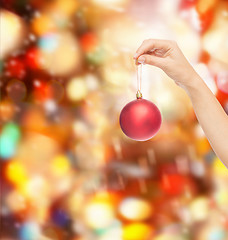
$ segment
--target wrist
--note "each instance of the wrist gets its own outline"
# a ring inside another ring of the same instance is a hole
[[[197,92],[199,92],[199,91],[204,83],[204,82],[200,76],[194,71],[192,74],[188,75],[188,81],[187,79],[186,84],[183,85],[183,87],[187,94],[191,97],[191,95]]]

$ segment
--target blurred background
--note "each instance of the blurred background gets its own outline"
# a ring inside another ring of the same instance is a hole
[[[143,66],[142,91],[144,98],[152,101],[160,108],[163,120],[161,129],[155,137],[145,142],[136,142],[126,137],[122,132],[119,125],[119,114],[124,105],[135,99],[137,74],[133,58],[134,53],[144,39],[153,38],[176,40],[185,55],[218,99],[228,113],[228,0],[43,0],[2,0],[0,14],[0,68],[1,80],[0,127],[1,219],[0,239],[5,240],[189,240],[228,240],[228,171],[214,154],[196,118],[187,95],[179,88],[160,70],[151,66]]]

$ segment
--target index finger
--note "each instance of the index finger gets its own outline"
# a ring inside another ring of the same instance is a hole
[[[137,59],[140,55],[150,52],[148,51],[153,51],[157,49],[162,49],[166,51],[170,49],[171,45],[175,42],[167,40],[153,39],[147,39],[149,40],[144,40],[141,45],[137,50],[134,56],[134,59]]]

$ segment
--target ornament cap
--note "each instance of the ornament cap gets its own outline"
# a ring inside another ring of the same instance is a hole
[[[140,90],[138,90],[136,94],[136,98],[138,99],[142,99],[142,94]]]

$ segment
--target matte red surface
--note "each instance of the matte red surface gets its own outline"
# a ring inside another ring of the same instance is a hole
[[[122,130],[128,137],[138,141],[144,141],[149,139],[153,137],[157,133],[160,128],[162,120],[160,111],[159,110],[156,106],[156,105],[149,101],[144,99],[137,99],[133,101],[132,101],[125,106],[122,110],[119,118],[120,124]]]

